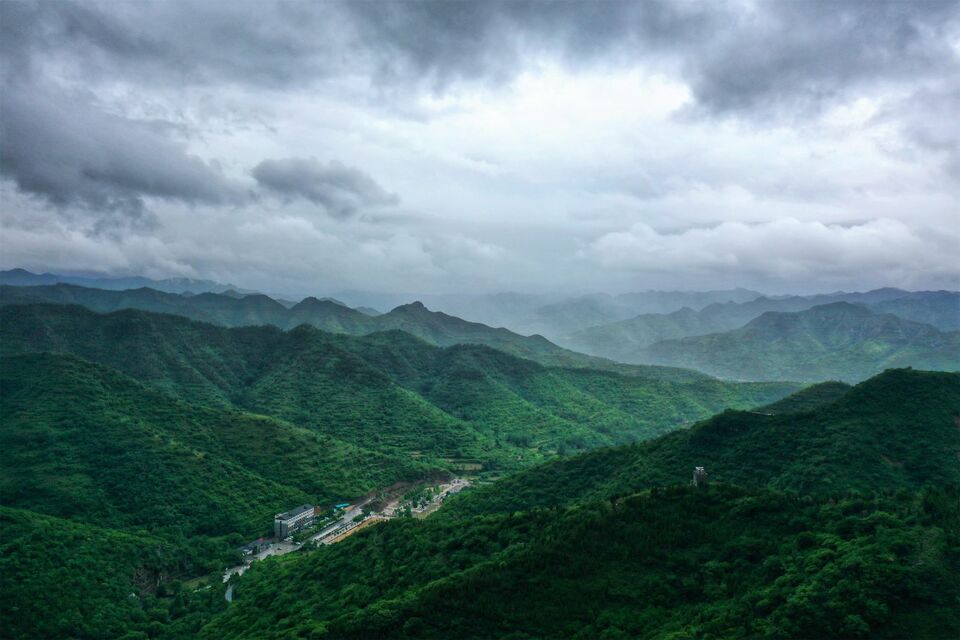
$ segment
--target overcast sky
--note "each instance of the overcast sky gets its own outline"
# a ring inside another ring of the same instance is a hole
[[[2,0],[0,115],[1,266],[63,272],[210,278],[264,290],[305,295],[351,288],[426,292],[563,291],[752,287],[772,292],[860,289],[889,285],[911,288],[958,288],[960,277],[960,2],[761,2],[419,2],[177,1],[27,2]]]

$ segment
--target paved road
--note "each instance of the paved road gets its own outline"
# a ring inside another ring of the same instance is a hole
[[[354,518],[362,513],[362,508],[373,499],[369,498],[346,509],[339,519],[318,532],[310,538],[310,542],[317,542],[321,544],[329,544],[343,533],[357,527],[361,522],[353,522]],[[233,575],[242,575],[254,560],[261,560],[272,555],[283,555],[301,548],[304,543],[284,542],[271,543],[266,550],[247,559],[244,564],[227,569],[223,576],[223,582],[228,582]],[[444,498],[453,493],[458,492],[470,484],[465,480],[457,478],[451,482],[440,485],[440,490],[430,503],[423,508],[414,509],[413,513],[426,515],[439,507]],[[395,500],[386,506],[382,512],[370,514],[387,518],[395,516],[399,506],[399,501]],[[233,586],[229,585],[225,596],[228,601],[232,600]]]

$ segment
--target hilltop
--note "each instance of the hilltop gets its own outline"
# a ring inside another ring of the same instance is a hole
[[[290,307],[262,294],[240,296],[211,293],[184,295],[163,292],[148,288],[119,291],[95,289],[66,284],[23,287],[0,286],[0,305],[19,305],[40,303],[77,304],[101,313],[130,309],[173,314],[226,327],[269,325],[288,330],[306,324],[329,332],[356,335],[399,329],[439,346],[458,344],[481,344],[546,365],[602,369],[635,376],[683,381],[701,380],[709,377],[695,371],[665,367],[629,365],[579,353],[560,347],[539,335],[523,336],[503,328],[496,328],[427,309],[420,301],[401,305],[385,314],[374,315],[347,307],[338,301],[307,298]]]
[[[222,639],[353,638],[583,638],[805,637],[944,638],[960,632],[955,575],[960,566],[956,544],[959,519],[956,491],[916,498],[799,498],[764,489],[750,490],[727,486],[698,491],[691,487],[677,487],[559,510],[539,510],[456,521],[404,519],[373,528],[339,545],[254,567],[236,586],[234,604],[201,630],[201,637]]]
[[[647,313],[615,322],[596,325],[557,337],[558,343],[569,348],[598,356],[614,358],[624,362],[643,363],[646,356],[643,349],[661,341],[733,331],[768,312],[799,312],[823,305],[845,302],[868,308],[876,313],[891,313],[903,319],[928,324],[942,331],[960,330],[960,293],[944,291],[909,292],[896,289],[880,289],[864,293],[839,293],[810,296],[787,296],[775,298],[760,296],[748,301],[715,303],[696,309],[688,307],[680,308],[667,313]]]
[[[943,332],[931,326],[903,319],[892,314],[876,313],[865,307],[844,302],[838,302],[793,313],[767,312],[734,331],[658,342],[638,352],[638,358],[649,363],[696,368],[709,374],[732,379],[818,381],[831,379],[855,382],[876,374],[886,368],[909,366],[934,370],[960,370],[960,332]]]
[[[109,367],[187,401],[273,416],[359,446],[388,454],[424,456],[435,461],[469,459],[490,467],[518,468],[563,453],[648,438],[730,407],[744,408],[773,401],[795,390],[796,386],[776,383],[740,384],[707,379],[686,383],[627,376],[601,371],[548,367],[476,344],[439,348],[398,330],[359,337],[331,334],[304,325],[287,332],[269,326],[228,329],[175,316],[130,310],[101,315],[76,306],[20,305],[0,308],[0,354],[14,354],[45,351],[68,353]]]
[[[960,486],[960,467],[957,463],[960,439],[957,422],[960,411],[960,374],[891,369],[852,388],[837,400],[806,411],[773,415],[743,411],[727,411],[687,429],[676,431],[645,443],[596,451],[544,464],[456,498],[443,511],[448,516],[506,512],[538,506],[554,506],[627,494],[657,486],[689,482],[693,466],[706,466],[712,481],[803,492],[888,491],[935,486]]]
[[[170,536],[220,536],[239,533],[245,540],[268,530],[274,514],[292,504],[307,502],[328,503],[356,496],[400,480],[411,480],[437,470],[404,457],[393,457],[275,419],[235,410],[204,407],[180,401],[105,367],[64,354],[29,354],[0,358],[0,490],[5,504],[89,524]]]

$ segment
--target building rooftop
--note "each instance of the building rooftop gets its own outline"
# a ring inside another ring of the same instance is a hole
[[[287,512],[281,513],[276,515],[275,518],[281,520],[287,520],[303,513],[308,510],[312,511],[314,509],[313,505],[308,504],[304,504],[297,507]]]

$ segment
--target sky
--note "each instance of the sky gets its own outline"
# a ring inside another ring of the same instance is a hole
[[[772,293],[862,290],[886,285],[925,290],[960,286],[960,1],[803,1],[366,2],[302,2],[295,0],[44,2],[0,1],[0,267],[64,273],[206,278],[293,296],[353,289],[434,293],[569,292],[749,287]]]

